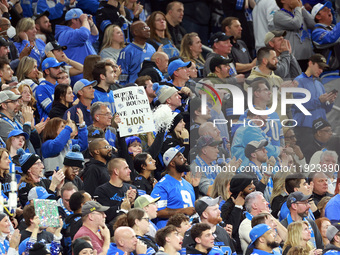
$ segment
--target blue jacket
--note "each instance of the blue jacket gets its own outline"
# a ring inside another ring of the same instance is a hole
[[[42,118],[47,119],[49,113],[52,107],[52,103],[54,99],[54,97],[55,85],[54,85],[46,80],[43,80],[39,85],[36,90],[36,93],[37,107],[41,120]]]
[[[326,25],[318,23],[319,24],[316,24],[314,29],[312,32],[312,41],[318,46],[320,46],[317,48],[323,48],[322,45],[331,44],[335,43],[336,42],[340,42],[340,22],[336,24],[331,31],[326,30],[323,28],[327,27]]]
[[[37,5],[37,13],[44,13],[42,12],[47,11],[49,12],[49,16],[48,17],[50,20],[54,20],[62,17],[63,13],[64,5],[60,3],[59,3],[55,4],[55,2],[53,0],[48,2],[50,2],[50,4],[46,1],[48,0],[38,0]],[[53,2],[55,5],[52,8]]]
[[[326,103],[322,103],[319,99],[320,96],[325,93],[325,89],[323,84],[318,80],[311,77],[307,77],[305,73],[300,74],[295,80],[299,82],[298,88],[304,88],[310,91],[311,95],[311,99],[306,103],[302,104],[312,115],[305,115],[295,106],[297,105],[292,105],[291,112],[292,110],[293,119],[297,121],[297,126],[303,127],[307,127],[312,128],[313,121],[321,117],[327,121],[326,114],[333,108],[333,104],[326,105]],[[293,93],[293,98],[296,99],[304,98],[306,96],[302,93]]]
[[[108,249],[107,255],[116,255],[118,252],[118,255],[124,255],[125,253],[125,252],[117,248],[117,245],[115,243],[111,243],[110,246],[109,251]],[[128,252],[127,255],[130,255],[131,253],[129,254]],[[138,254],[141,255],[146,255],[144,254]]]
[[[70,136],[72,132],[72,128],[69,126],[65,126],[65,127],[59,134],[55,139],[48,140],[43,143],[41,148],[43,157],[45,158],[52,157],[63,151],[63,150],[68,143]],[[87,128],[86,126],[78,129],[78,140],[72,140],[72,144],[79,144],[81,148],[81,151],[87,150],[88,144]]]
[[[260,141],[265,139],[269,142],[267,146],[265,147],[268,152],[268,157],[274,156],[275,158],[279,156],[280,152],[280,147],[278,146],[274,146],[271,142],[267,135],[260,129],[260,127],[245,126],[245,127],[241,126],[243,127],[239,127],[235,133],[232,144],[231,149],[231,154],[237,158],[237,159],[241,158],[242,162],[241,166],[248,166],[249,164],[249,159],[245,156],[245,152],[244,151],[247,144],[252,141]]]
[[[35,46],[32,50],[29,56],[37,60],[37,63],[38,67],[40,66],[42,61],[45,56],[45,48],[46,44],[40,39],[38,37],[35,41]],[[26,44],[30,45],[30,42],[26,40],[24,40],[20,43],[18,42],[14,42],[14,44],[20,53],[25,48]]]
[[[86,125],[88,126],[92,125],[93,121],[91,117],[90,112],[87,108],[88,107],[84,106],[80,101],[78,104],[73,106],[67,110],[64,114],[63,119],[66,120],[67,120],[67,113],[70,112],[71,112],[71,119],[75,121],[77,123],[79,123],[77,112],[78,107],[83,113],[84,120]]]
[[[122,72],[120,77],[121,81],[120,84],[124,85],[128,83],[134,83],[137,78],[138,78],[138,74],[141,70],[141,66],[144,60],[150,60],[155,50],[153,46],[147,43],[146,42],[145,49],[143,49],[133,43],[130,43],[129,45],[122,49],[118,58],[117,63],[118,66],[121,66]]]

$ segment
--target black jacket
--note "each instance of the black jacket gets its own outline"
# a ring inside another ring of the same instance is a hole
[[[101,185],[109,181],[110,177],[107,169],[107,165],[102,162],[96,160],[92,158],[91,157],[90,161],[85,164],[85,168],[83,174],[84,190],[90,194],[92,196],[93,196],[96,188]]]
[[[148,60],[144,60],[142,64],[141,70],[138,74],[139,78],[141,76],[148,75],[150,76],[153,83],[158,82],[159,82],[163,79],[162,78],[157,71],[158,70],[159,71],[157,66],[155,63],[155,62]],[[157,70],[155,70],[156,67]]]
[[[59,102],[54,102],[52,107],[49,113],[49,118],[51,119],[55,117],[58,117],[63,118],[64,114],[69,108],[63,104]]]

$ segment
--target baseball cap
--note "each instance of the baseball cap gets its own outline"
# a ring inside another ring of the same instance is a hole
[[[42,63],[42,71],[43,71],[49,68],[52,68],[66,65],[66,63],[64,62],[58,62],[55,58],[51,57],[50,58],[46,58]]]
[[[50,42],[46,44],[45,48],[45,52],[49,52],[49,51],[62,49],[63,51],[67,49],[67,46],[60,46],[60,44],[56,41],[52,41],[54,42]]]
[[[290,208],[292,204],[297,202],[309,200],[311,196],[312,195],[305,195],[301,192],[299,191],[297,191],[292,193],[288,196],[287,201],[287,207]]]
[[[2,37],[0,37],[0,48],[2,46],[6,46],[6,47],[10,46],[10,43],[7,41]]]
[[[212,136],[208,135],[203,135],[205,136],[201,136],[198,140],[197,143],[197,147],[198,149],[202,149],[204,147],[209,146],[213,147],[218,145],[222,143],[222,141],[216,141]]]
[[[328,226],[326,234],[328,240],[331,241],[332,241],[334,237],[340,230],[340,223],[336,223],[334,224],[333,224],[329,226]]]
[[[326,58],[323,55],[319,54],[315,54],[313,55],[308,59],[314,63],[316,63],[320,66],[319,67],[324,69],[330,67],[327,64]]]
[[[252,228],[252,229],[249,234],[249,236],[251,240],[250,246],[252,246],[257,239],[263,235],[268,231],[272,229],[267,225],[265,224],[259,224]]]
[[[264,147],[268,145],[268,141],[266,140],[262,140],[260,141],[252,141],[247,144],[245,150],[245,156],[248,158],[250,158],[251,154],[252,153],[256,151],[258,149]]]
[[[211,37],[209,41],[210,45],[212,45],[217,42],[222,41],[230,40],[234,37],[233,36],[229,36],[222,32],[218,32],[214,34]]]
[[[70,10],[66,13],[65,17],[65,21],[71,20],[72,19],[76,19],[80,17],[83,13],[84,12],[80,9],[78,8],[74,8]]]
[[[190,61],[186,62],[182,61],[184,60],[179,59],[172,61],[168,66],[168,73],[170,77],[177,69],[178,69],[182,67],[189,67],[191,66],[191,62]]]
[[[28,200],[27,204],[29,204],[29,201],[35,199],[47,199],[54,196],[54,195],[48,193],[44,187],[40,186],[36,186],[31,189],[28,194]]]
[[[172,147],[168,149],[163,155],[163,161],[165,165],[166,166],[170,165],[169,164],[172,160],[179,152],[182,153],[184,152],[185,148],[183,147],[175,148],[177,147]]]
[[[281,30],[273,30],[275,31],[271,31],[266,34],[264,40],[265,45],[268,46],[268,44],[273,38],[278,37],[282,37],[280,36],[285,37],[287,33],[288,32]]]
[[[95,201],[89,201],[85,203],[82,208],[82,216],[84,216],[91,213],[96,211],[99,212],[104,212],[108,210],[110,208],[107,206],[103,206],[99,203]]]
[[[318,13],[321,10],[325,7],[328,7],[330,10],[332,7],[332,3],[329,1],[328,1],[324,4],[319,3],[314,6],[311,12],[311,14],[313,18],[314,20],[315,18],[315,17]]]
[[[7,138],[9,139],[10,137],[22,135],[24,136],[27,141],[29,139],[29,135],[21,130],[17,129],[12,130],[10,133],[9,133]]]
[[[44,16],[50,17],[48,16],[50,15],[49,11],[45,10],[47,11],[45,11],[41,13],[36,14],[38,15],[33,16],[33,18],[35,21],[39,19]]]
[[[73,89],[74,94],[77,94],[79,90],[83,89],[85,87],[92,85],[94,88],[97,84],[97,81],[89,81],[86,79],[81,79],[77,81],[74,86]]]
[[[233,62],[233,59],[232,58],[228,58],[228,59],[221,56],[216,56],[211,59],[209,67],[210,67],[210,71],[213,72],[214,72],[216,67],[220,65],[226,65]]]
[[[160,198],[161,197],[156,198],[152,198],[151,196],[146,194],[146,195],[139,196],[135,201],[134,204],[134,208],[138,208],[142,209],[152,203],[153,203],[157,202]]]
[[[313,121],[312,128],[312,130],[314,134],[318,131],[326,127],[331,126],[329,122],[324,119],[320,117],[320,118],[317,119]]]
[[[222,200],[222,197],[212,198],[208,196],[204,196],[195,202],[195,209],[197,213],[201,216],[204,211],[205,211],[207,207],[217,205],[215,204],[220,204]]]
[[[6,91],[1,91],[0,94],[0,103],[3,103],[9,100],[10,101],[14,101],[22,97],[20,96],[22,95],[17,95],[13,92],[9,90],[4,90]]]

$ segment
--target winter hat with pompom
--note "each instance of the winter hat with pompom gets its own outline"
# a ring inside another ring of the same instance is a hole
[[[178,92],[178,91],[175,87],[171,87],[166,85],[159,85],[158,83],[154,83],[153,85],[153,89],[155,92],[157,96],[159,101],[161,104],[165,103],[167,99],[171,97],[174,93]]]
[[[35,162],[39,160],[40,158],[37,154],[29,153],[25,153],[25,151],[21,148],[17,150],[17,153],[19,157],[19,162],[21,166],[23,173],[27,174],[27,172]]]
[[[63,164],[66,166],[73,166],[81,168],[83,168],[84,158],[83,154],[80,151],[80,146],[77,144],[76,144],[72,146],[72,151],[69,151],[65,156]]]

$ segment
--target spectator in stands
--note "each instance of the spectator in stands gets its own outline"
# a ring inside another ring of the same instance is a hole
[[[54,35],[52,30],[52,26],[50,22],[49,17],[50,13],[47,11],[45,11],[41,13],[42,14],[36,16],[35,21],[35,27],[37,31],[37,33],[36,37],[40,39],[46,44],[50,42],[55,41]]]
[[[337,176],[337,168],[338,156],[336,152],[330,150],[326,150],[321,153],[320,159],[319,163],[327,177],[328,187],[328,192],[332,194],[334,194],[336,188]]]
[[[327,237],[330,243],[331,244],[327,245],[323,251],[323,254],[329,255],[331,254],[338,253],[340,250],[339,229],[339,224],[335,224],[330,226],[329,226],[327,230]]]
[[[92,254],[94,253],[94,249],[93,248],[91,243],[90,245],[90,242],[85,240],[81,238],[74,240],[74,242],[72,244],[72,250],[74,255],[87,254]]]
[[[58,172],[54,173],[52,177],[52,181],[43,177],[43,172],[44,166],[40,159],[40,158],[37,154],[29,153],[25,153],[23,149],[18,149],[18,155],[20,156],[19,161],[23,174],[20,180],[18,190],[18,195],[21,206],[24,207],[28,201],[27,197],[29,192],[32,187],[37,186],[41,186],[45,188],[49,193],[54,194],[56,193],[57,189],[60,189],[63,182],[65,176],[62,172]]]
[[[73,88],[73,92],[77,97],[79,99],[79,103],[73,106],[67,110],[64,114],[63,119],[67,119],[68,112],[72,113],[71,114],[71,119],[75,121],[76,123],[79,122],[77,112],[79,108],[82,111],[85,123],[88,126],[92,125],[93,121],[90,113],[90,109],[92,101],[94,98],[94,87],[98,84],[95,80],[91,82],[85,79],[81,79],[75,83]]]
[[[37,122],[37,124],[40,122],[47,124],[45,123],[47,122],[40,118],[37,108],[36,102],[37,102],[33,94],[33,92],[30,86],[24,83],[18,87],[18,91],[19,91],[22,97],[21,100],[22,98],[21,108],[29,106],[30,107],[31,107],[34,112],[34,118],[36,124]],[[35,127],[38,133],[40,134],[43,129],[45,126],[46,125],[42,125],[40,129],[39,126],[39,125],[36,125]]]
[[[206,111],[203,115],[202,108],[202,104],[201,99],[200,97],[196,97],[190,100],[190,114],[191,118],[190,127],[190,142],[193,146],[195,144],[199,137],[199,133],[198,132],[200,125],[204,124],[205,123],[209,120],[211,119],[211,109],[207,106],[205,110]]]
[[[284,245],[283,250],[283,254],[287,254],[292,247],[302,247],[304,252],[308,253],[313,250],[315,254],[322,254],[322,249],[314,250],[314,246],[310,243],[311,235],[310,225],[306,222],[304,221],[300,221],[298,222],[293,222],[289,224],[288,229],[288,237]]]
[[[107,141],[103,138],[97,138],[92,141],[89,145],[89,152],[91,156],[90,161],[85,164],[85,168],[82,176],[84,183],[84,188],[92,197],[96,188],[97,187],[109,181],[110,179],[106,164],[112,157],[112,148]]]
[[[181,42],[180,50],[180,57],[185,61],[190,61],[195,62],[197,68],[199,72],[198,77],[203,77],[202,69],[203,69],[205,62],[205,61],[202,55],[202,43],[200,38],[197,33],[193,32],[190,33],[186,34],[185,34]]]
[[[147,250],[147,245],[146,245],[137,239],[136,234],[132,228],[128,227],[120,227],[115,230],[114,234],[114,238],[115,242],[110,245],[110,248],[107,253],[109,255],[114,255],[118,253],[125,253],[129,254],[133,252],[135,254],[139,255],[146,254]]]
[[[131,180],[130,177],[130,173],[131,171],[125,159],[120,158],[116,158],[109,161],[107,168],[110,176],[110,180],[102,185],[96,188],[94,194],[97,198],[98,202],[109,207],[109,208],[106,212],[106,222],[108,223],[112,221],[116,216],[122,212],[121,209],[125,210],[129,210],[134,202],[137,194],[137,190],[135,186],[127,183]]]
[[[300,130],[295,127],[296,135],[296,136],[300,142],[299,144],[304,155],[305,155],[306,161],[308,164],[315,152],[320,151],[327,147],[327,143],[331,138],[333,134],[332,128],[329,122],[321,117],[317,119],[313,121],[312,127],[312,131],[313,137],[311,137],[307,139],[303,139],[299,138],[298,134],[298,132],[300,136],[305,134],[306,132],[304,133]]]
[[[180,59],[178,59],[171,62],[168,67],[168,73],[172,80],[172,84],[178,89],[179,89],[181,94],[186,96],[187,98],[191,93],[189,88],[185,86],[186,82],[190,79],[189,74],[188,68],[191,66],[191,62],[184,62]]]
[[[138,75],[137,75],[141,69],[141,65],[144,60],[149,60],[155,51],[154,47],[146,42],[150,37],[150,28],[145,22],[141,21],[135,21],[131,26],[131,31],[134,37],[134,41],[126,47],[121,51],[117,62],[118,65],[121,66],[122,72],[120,79],[121,80],[120,84],[124,85],[128,83],[133,82],[137,79]]]
[[[184,15],[184,7],[183,3],[177,1],[173,1],[168,4],[166,10],[166,16],[167,26],[173,42],[175,46],[180,50],[181,42],[186,33],[185,29],[179,24],[183,21],[182,20]]]
[[[315,203],[315,205],[319,205],[318,204],[323,197],[328,196],[332,196],[332,194],[328,193],[328,179],[327,175],[323,172],[311,172],[308,177],[308,182],[313,184],[313,200]]]
[[[240,74],[245,74],[245,77],[249,76],[251,70],[256,64],[256,58],[253,60],[251,57],[247,46],[243,40],[241,40],[242,36],[242,27],[240,22],[237,17],[227,17],[222,21],[221,25],[222,31],[228,36],[232,36],[232,42],[233,46],[231,50],[231,56],[236,66],[236,71]]]
[[[65,53],[69,58],[79,63],[84,63],[85,57],[92,54],[97,54],[92,45],[98,38],[98,32],[97,28],[93,22],[92,16],[88,17],[88,15],[83,13],[82,9],[75,8],[68,11],[65,16],[66,26],[56,25],[55,32],[55,36],[60,45],[64,45],[68,47]],[[83,77],[82,75],[78,75],[73,77],[72,81],[76,81]],[[74,38],[79,38],[79,40],[74,40]]]
[[[284,39],[287,33],[286,31],[281,31],[275,30],[270,32],[265,35],[264,40],[265,46],[273,49],[276,53],[278,61],[276,70],[274,70],[274,73],[279,76],[283,79],[293,79],[300,75],[302,71],[295,57],[292,53],[292,48],[288,39]]]
[[[115,67],[112,63],[104,61],[100,61],[95,64],[92,72],[93,80],[97,81],[97,86],[95,86],[94,98],[91,103],[94,103],[100,101],[106,104],[109,108],[111,112],[111,113],[115,113],[115,108],[114,101],[113,92],[110,88],[110,85],[114,84],[117,77],[115,72],[113,68]],[[95,121],[95,119],[92,120]]]
[[[332,3],[328,1],[324,3],[319,3],[314,6],[311,13],[316,23],[312,31],[312,40],[314,47],[314,52],[322,54],[326,58],[329,69],[334,70],[339,70],[340,66],[340,60],[339,55],[340,45],[337,40],[339,36],[339,23],[334,26],[333,21],[333,16],[331,11],[332,7]]]
[[[143,86],[147,95],[151,110],[153,110],[156,106],[155,98],[158,97],[153,89],[153,84],[151,76],[147,75],[142,75],[144,76],[139,76],[135,82],[138,86]]]
[[[182,248],[182,244],[183,236],[178,233],[175,226],[171,225],[169,225],[157,231],[155,238],[157,243],[159,246],[164,248],[164,253],[171,254],[175,254],[181,250]],[[162,254],[161,252],[157,252],[158,255]]]
[[[149,218],[149,230],[146,234],[154,238],[158,229],[154,223],[151,221],[156,218],[157,218],[157,210],[158,208],[156,203],[160,198],[153,199],[150,195],[148,195],[144,194],[146,195],[141,195],[138,197],[136,199],[134,203],[134,208],[138,208],[143,209]]]
[[[190,216],[194,214],[195,210],[193,206],[195,199],[195,195],[194,190],[191,184],[182,178],[182,174],[190,170],[186,160],[183,155],[184,148],[180,148],[179,150],[175,148],[170,148],[164,153],[163,157],[163,161],[167,169],[167,173],[155,186],[151,194],[152,197],[155,198],[162,197],[158,202],[158,212],[157,216],[158,218],[157,227],[161,228],[165,226],[168,218],[177,213],[183,213]]]
[[[0,20],[0,32],[1,38],[5,39],[4,40],[0,39],[1,41],[1,46],[0,47],[3,47],[1,53],[0,52],[1,57],[5,57],[11,60],[12,63],[11,67],[14,68],[17,66],[19,57],[19,53],[14,43],[9,39],[11,39],[15,36],[15,32],[11,34],[7,32],[10,27],[14,28],[11,25],[11,21],[5,17],[1,17]],[[21,57],[27,56],[27,53],[23,52],[21,55]],[[10,29],[14,32],[16,30]],[[10,34],[11,38],[7,35]]]
[[[94,201],[88,201],[83,205],[82,210],[82,219],[83,225],[74,236],[74,240],[79,238],[83,236],[89,236],[94,249],[96,250],[98,255],[102,255],[107,254],[110,244],[110,234],[109,230],[105,224],[105,220],[106,216],[104,212],[108,210],[108,206],[103,206],[99,203]]]
[[[308,59],[312,56],[313,52],[311,41],[308,29],[313,29],[315,23],[312,16],[306,9],[302,8],[302,1],[296,0],[288,2],[280,0],[276,0],[276,3],[280,10],[276,11],[274,15],[274,25],[276,30],[283,30],[287,31],[286,37],[290,42],[292,48],[292,52],[295,57],[299,63],[302,70],[306,69],[308,65]]]
[[[295,79],[299,83],[298,87],[303,88],[309,90],[312,95],[312,99],[304,104],[304,105],[312,115],[306,115],[293,104],[292,109],[293,118],[297,121],[298,125],[295,128],[295,132],[298,138],[298,144],[300,145],[308,140],[312,138],[312,124],[316,119],[321,118],[327,121],[326,115],[332,108],[335,100],[337,96],[337,92],[330,92],[326,93],[324,86],[320,81],[316,80],[327,66],[326,59],[320,54],[315,54],[309,58],[308,63],[308,67],[305,72],[300,75]],[[304,98],[306,96],[302,93],[293,93],[294,99]],[[309,159],[306,161],[309,162]]]
[[[155,49],[156,51],[158,50],[160,45],[162,45],[162,51],[166,53],[170,59],[171,58],[174,57],[179,56],[179,51],[173,43],[171,39],[171,36],[167,28],[167,24],[165,15],[162,11],[158,11],[151,13],[151,14],[148,18],[148,19],[147,23],[150,28],[150,38],[147,42],[152,45]]]
[[[38,70],[37,61],[33,58],[26,56],[20,60],[16,73],[18,81],[18,82],[26,84],[30,87],[33,92],[34,97],[36,97],[36,93],[35,93],[39,83],[45,78],[43,78],[43,74],[42,72]]]
[[[92,73],[94,69],[94,65],[101,60],[101,57],[98,55],[89,55],[85,58],[84,63],[84,67],[83,78],[84,78],[90,81],[93,81],[94,79],[92,75]]]
[[[1,195],[3,195],[8,196],[4,198],[8,199],[9,193],[11,190],[10,184],[11,180],[11,177],[9,173],[11,160],[9,156],[9,151],[4,148],[0,148],[0,171],[1,191]]]
[[[57,79],[61,72],[60,67],[65,65],[65,62],[59,62],[54,58],[46,58],[42,64],[42,72],[43,70],[45,80],[40,83],[36,90],[36,97],[39,114],[41,118],[47,119],[49,113],[51,109],[54,96],[55,87],[57,83]]]
[[[45,43],[40,39],[36,38],[36,35],[37,31],[35,27],[35,23],[33,19],[29,18],[22,18],[18,23],[16,29],[16,36],[15,40],[16,42],[14,43],[20,53],[28,46],[30,46],[31,51],[32,52],[28,55],[36,60],[39,67],[42,62],[42,61],[45,56]]]
[[[59,215],[63,220],[64,221],[66,217],[72,214],[73,213],[69,205],[70,198],[72,194],[78,191],[77,187],[72,183],[70,182],[64,184],[60,191],[60,197],[57,202],[58,206]]]
[[[14,71],[11,69],[9,60],[5,58],[0,58],[0,75],[2,86],[3,84],[2,89],[7,85],[3,85],[5,84],[9,84],[7,86],[9,85],[12,80]]]
[[[63,0],[57,3],[49,1],[50,0],[39,0],[37,3],[37,13],[43,13],[46,11],[48,12],[48,16],[51,20],[55,20],[63,17],[63,11],[65,7],[65,1]],[[69,3],[69,5],[74,7],[76,1],[72,0]]]
[[[290,212],[286,219],[282,220],[281,222],[283,226],[288,227],[292,222],[303,221],[307,223],[308,227],[311,232],[311,242],[314,248],[321,249],[323,248],[322,237],[314,221],[306,218],[308,216],[308,212],[310,207],[309,202],[311,195],[306,196],[301,192],[297,191],[290,194],[287,199],[287,206]],[[290,236],[288,232],[288,241]]]
[[[332,225],[330,220],[329,219],[325,217],[323,217],[316,219],[315,222],[317,225],[323,240],[324,246],[327,247],[330,243],[330,242],[327,237],[327,230],[330,225]]]
[[[167,54],[163,52],[157,51],[152,56],[150,60],[144,60],[142,66],[141,70],[138,74],[139,77],[146,75],[150,76],[152,82],[160,82],[164,79],[164,75],[167,71],[169,58]]]
[[[301,166],[305,166],[306,162],[306,160],[303,153],[302,152],[301,147],[296,144],[297,140],[295,133],[293,128],[289,128],[284,134],[285,144],[287,147],[291,147],[293,150],[294,151],[293,158],[296,163]]]
[[[246,211],[245,215],[246,217],[241,223],[239,228],[238,231],[240,239],[241,247],[244,255],[248,246],[251,242],[252,241],[250,237],[249,238],[249,234],[251,230],[251,219],[255,216],[261,213],[265,212],[269,212],[269,206],[268,208],[269,203],[267,202],[263,196],[263,193],[259,191],[256,191],[249,194],[245,197],[245,204],[244,204]]]
[[[120,51],[124,48],[124,34],[121,28],[117,25],[109,25],[105,30],[102,46],[100,53],[100,55],[103,59],[106,58],[111,58],[116,62],[117,62]]]
[[[134,158],[134,170],[138,172],[140,174],[133,180],[133,184],[137,187],[138,195],[141,196],[146,194],[150,195],[152,191],[153,188],[157,182],[157,181],[154,177],[153,171],[157,170],[156,169],[156,162],[152,157],[151,155],[145,152],[144,152],[137,154]]]
[[[65,84],[58,84],[55,88],[54,95],[54,99],[52,105],[51,111],[49,113],[49,118],[51,119],[55,117],[59,117],[62,118],[67,110],[69,109],[73,102],[74,96],[71,85]]]
[[[72,126],[74,129],[77,128],[70,119],[70,115],[69,113],[67,121],[60,118],[56,117],[49,121],[46,125],[43,135],[42,154],[44,158],[45,170],[47,172],[62,168],[65,155],[70,151],[70,146],[73,144],[79,144],[81,152],[82,151],[86,150],[88,146],[88,136],[87,127],[83,119],[81,110],[78,110],[79,125],[78,134],[78,139],[71,139],[71,135],[73,131]]]
[[[202,223],[208,224],[211,228],[211,231],[214,237],[215,237],[213,247],[223,254],[224,252],[231,253],[235,252],[235,249],[232,240],[226,230],[222,228],[219,224],[222,220],[220,216],[219,204],[221,201],[221,197],[216,197],[218,198],[213,199],[207,196],[204,196],[195,202],[195,209],[199,216],[200,216],[199,221]],[[183,244],[186,248],[195,244],[195,239],[193,238],[192,231],[195,225],[187,231],[184,237]]]
[[[158,101],[162,104],[166,104],[170,107],[172,111],[181,112],[183,111],[182,107],[181,98],[183,98],[179,95],[179,91],[176,88],[167,86],[168,85],[162,85],[162,86],[157,83],[153,83],[153,89],[158,97]]]
[[[180,234],[183,238],[187,230],[191,228],[191,224],[189,221],[189,217],[182,213],[178,213],[170,217],[167,223],[167,227],[168,226],[172,225],[175,226],[179,234]]]
[[[279,253],[273,249],[279,246],[280,245],[275,239],[275,230],[269,227],[268,225],[264,224],[258,224],[260,225],[256,225],[253,229],[252,228],[249,234],[251,242],[251,246],[254,247],[253,251],[250,255],[260,254],[265,252],[268,253],[277,255],[281,253]]]

